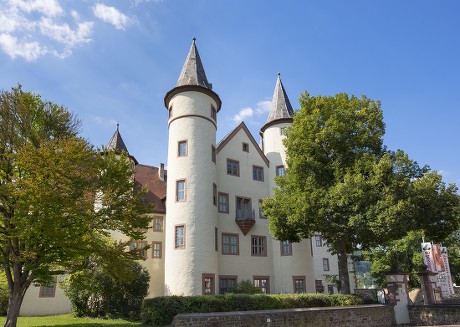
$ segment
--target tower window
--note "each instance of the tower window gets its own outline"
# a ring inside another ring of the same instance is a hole
[[[239,162],[234,160],[228,159],[227,160],[227,173],[228,175],[239,176]]]
[[[213,205],[216,206],[217,206],[217,187],[215,183],[213,183]]]
[[[179,141],[178,144],[178,156],[181,157],[187,156],[188,152],[187,145],[187,141]]]
[[[175,226],[175,245],[174,243],[175,249],[185,249],[185,225],[179,225]]]
[[[284,176],[285,174],[285,169],[283,165],[279,165],[281,166],[277,166],[276,169],[276,176]]]
[[[211,105],[211,118],[215,120],[216,122],[217,120],[217,112],[214,106]]]
[[[215,294],[215,275],[213,274],[209,274],[203,273],[202,276],[202,291],[203,295],[206,295]]]
[[[181,202],[185,201],[186,195],[185,191],[185,187],[186,181],[184,180],[178,180],[176,183],[176,201]]]
[[[249,145],[248,143],[244,143],[243,141],[242,146],[242,150],[245,152],[249,152]]]
[[[255,166],[253,166],[253,180],[258,181],[264,181],[264,178],[263,167]]]
[[[280,135],[285,135],[285,127],[281,127],[280,130]]]
[[[229,213],[229,195],[226,193],[218,193],[218,211],[222,213]]]
[[[169,109],[168,116],[170,119],[173,115],[173,106],[170,106]]]
[[[216,163],[216,149],[214,145],[212,145],[212,149],[211,158],[213,163]]]

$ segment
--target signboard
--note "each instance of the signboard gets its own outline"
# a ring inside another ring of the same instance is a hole
[[[434,244],[430,242],[425,242],[421,244],[424,263],[429,271],[437,273],[437,284],[441,290],[442,296],[446,297],[454,294],[454,292],[448,259],[447,251],[446,247],[441,246],[441,244]]]

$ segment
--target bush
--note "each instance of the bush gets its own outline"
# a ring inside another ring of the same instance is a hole
[[[8,304],[9,298],[9,292],[8,285],[5,274],[4,272],[0,273],[0,315],[4,317],[7,313]]]
[[[230,312],[233,311],[242,311],[263,310],[297,308],[357,305],[363,304],[363,300],[355,295],[347,295],[337,294],[333,295],[321,294],[272,295],[258,294],[235,294],[230,293],[223,295],[189,296],[191,297],[181,296],[160,297],[149,299],[145,299],[142,306],[141,318],[145,324],[149,324],[153,326],[163,326],[171,324],[175,315],[182,313]]]
[[[132,262],[129,266],[125,267],[127,275],[123,277],[114,275],[104,267],[90,263],[86,269],[77,273],[70,275],[64,284],[64,289],[66,294],[69,298],[74,312],[79,317],[83,316],[107,318],[121,318],[131,320],[139,320],[143,300],[147,294],[148,290],[150,277],[146,269],[136,262]]]

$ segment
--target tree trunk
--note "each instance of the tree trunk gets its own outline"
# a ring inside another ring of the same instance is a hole
[[[17,323],[17,318],[18,318],[22,302],[26,291],[28,287],[24,286],[16,288],[16,287],[10,292],[8,306],[7,315],[4,327],[16,327]]]
[[[341,289],[341,293],[344,294],[350,294],[350,282],[348,268],[348,259],[344,240],[340,239],[336,241],[336,248],[338,259],[338,264],[339,278]]]

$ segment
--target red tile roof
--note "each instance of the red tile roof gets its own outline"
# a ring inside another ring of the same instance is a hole
[[[160,180],[159,173],[159,168],[157,167],[150,166],[139,164],[135,166],[135,182],[138,187],[147,187],[147,192],[144,196],[146,203],[155,205],[154,206],[153,212],[164,213],[166,212],[166,207],[165,203],[166,199],[166,169],[165,172],[165,176],[164,181]]]

